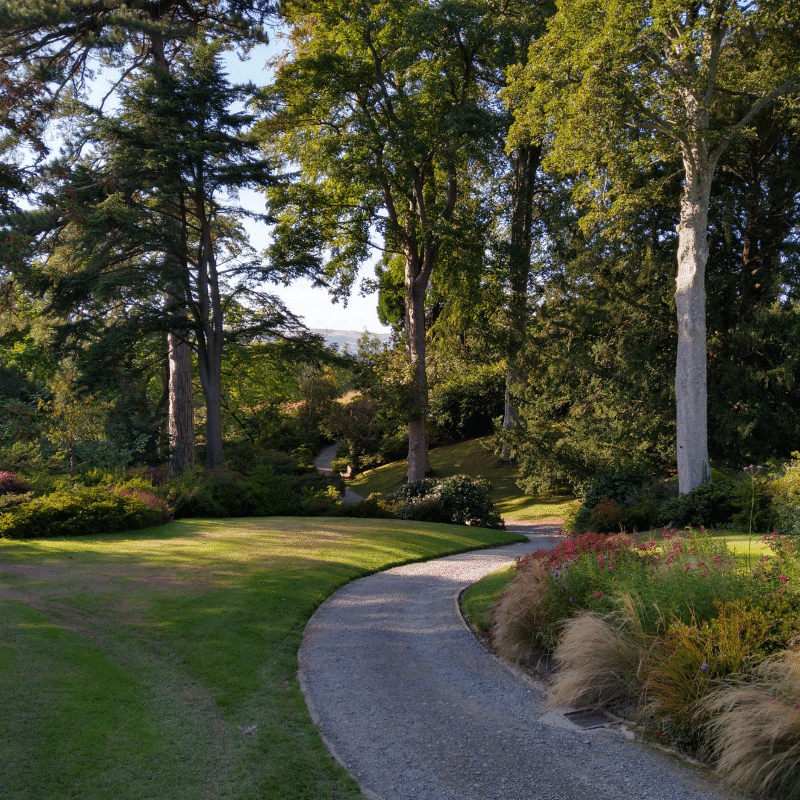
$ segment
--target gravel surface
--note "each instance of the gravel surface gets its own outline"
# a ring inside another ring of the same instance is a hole
[[[368,798],[390,800],[684,800],[733,798],[700,771],[630,738],[620,728],[581,730],[558,713],[546,712],[542,687],[488,653],[467,629],[458,610],[457,599],[461,589],[526,552],[550,545],[552,528],[528,525],[517,528],[531,533],[531,543],[475,552],[397,568],[349,584],[324,603],[309,621],[299,655],[299,677],[310,711],[330,751],[353,775]]]

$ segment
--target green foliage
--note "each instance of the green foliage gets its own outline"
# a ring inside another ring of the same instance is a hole
[[[794,460],[785,465],[768,485],[767,490],[770,496],[777,530],[783,534],[795,537],[800,536],[800,454],[793,453]]]
[[[164,506],[153,495],[131,490],[116,490],[102,487],[86,488],[76,486],[68,491],[57,491],[2,510],[0,517],[0,538],[42,538],[104,534],[149,527],[164,522]]]
[[[456,475],[442,479],[425,479],[407,484],[396,492],[395,497],[399,505],[398,516],[402,519],[443,522],[461,525],[477,525],[481,527],[498,528],[504,527],[501,519],[496,512],[490,496],[491,486],[487,480],[471,478],[465,475]]]
[[[691,491],[667,501],[661,508],[659,514],[659,524],[680,528],[692,526],[700,526],[713,527],[729,523],[736,507],[731,497],[730,486],[727,482],[714,481],[709,483],[702,484]]]
[[[442,443],[476,438],[491,433],[495,419],[502,416],[505,378],[496,365],[474,365],[444,381],[435,383],[430,394],[429,418],[431,423],[431,442]]]

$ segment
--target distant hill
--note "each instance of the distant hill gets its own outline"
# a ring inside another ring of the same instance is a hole
[[[328,345],[336,345],[341,353],[347,345],[349,351],[353,353],[357,352],[358,341],[363,335],[365,331],[355,331],[328,329],[312,329],[312,332],[319,334],[323,337]],[[390,334],[382,333],[369,333],[370,337],[376,337],[383,343],[389,343],[390,339]]]

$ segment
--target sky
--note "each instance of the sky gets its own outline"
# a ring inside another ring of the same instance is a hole
[[[289,287],[271,286],[268,290],[281,298],[291,312],[302,318],[309,329],[321,329],[344,330],[375,333],[389,333],[390,329],[380,323],[377,313],[378,294],[361,297],[358,292],[362,278],[374,278],[374,267],[371,263],[364,266],[354,284],[353,292],[346,306],[341,302],[333,303],[326,289],[313,287],[310,280],[296,280]],[[233,82],[251,81],[258,85],[265,85],[271,77],[271,72],[265,68],[265,61],[280,51],[282,45],[279,31],[271,32],[271,44],[266,47],[257,47],[252,50],[247,61],[243,63],[235,54],[229,54],[225,59],[229,79]],[[268,232],[262,223],[246,224],[253,246],[262,253],[269,243]],[[263,197],[254,192],[242,193],[241,198],[244,205],[262,213],[264,209]]]

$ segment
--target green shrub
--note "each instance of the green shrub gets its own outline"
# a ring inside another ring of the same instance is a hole
[[[775,525],[778,531],[786,535],[795,537],[800,536],[800,453],[793,453],[794,460],[785,465],[767,486],[767,491],[770,496],[772,509],[775,516]]]
[[[397,503],[392,499],[386,499],[379,493],[372,493],[365,500],[355,503],[339,504],[338,516],[358,518],[388,519],[397,517]]]
[[[47,538],[59,536],[79,536],[111,533],[148,527],[157,524],[162,520],[163,508],[158,504],[132,494],[98,487],[94,488],[74,488],[69,491],[54,492],[2,510],[0,514],[0,537],[11,538]]]
[[[490,496],[491,486],[488,481],[463,475],[457,475],[439,480],[435,479],[424,479],[403,486],[396,492],[395,497],[398,502],[398,516],[403,519],[478,526],[492,528],[503,528],[503,523],[496,511]]]
[[[604,499],[613,499],[621,506],[631,505],[648,479],[641,470],[630,468],[621,468],[617,469],[605,468],[597,470],[583,492],[584,507],[590,509],[594,508]]]
[[[255,516],[267,516],[290,515],[298,513],[298,507],[300,503],[300,494],[297,477],[292,475],[276,473],[273,467],[268,465],[264,465],[255,469],[247,480],[246,487],[250,503],[250,512]]]
[[[717,481],[701,484],[689,492],[680,495],[664,503],[659,514],[658,524],[677,528],[692,527],[713,527],[729,523],[737,507],[731,493],[731,486],[728,481]]]
[[[599,532],[605,532],[618,531],[621,529],[622,517],[622,510],[618,502],[611,498],[605,497],[598,504],[591,509],[589,517],[592,530]]]

